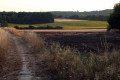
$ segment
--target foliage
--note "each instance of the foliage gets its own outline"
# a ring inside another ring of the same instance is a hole
[[[73,15],[67,18],[71,19],[75,19],[86,20],[92,20],[103,21],[107,21],[108,16],[99,15],[99,16],[94,15],[84,16],[80,15],[82,16],[77,15]]]
[[[39,26],[47,26],[47,25],[55,27],[58,26],[62,26],[63,29],[95,29],[106,28],[108,24],[106,21],[90,21],[84,20],[86,21],[78,21],[64,22],[54,23],[40,24],[34,24],[33,26],[37,28]],[[19,24],[9,24],[9,26],[14,27],[15,26],[19,26],[20,28],[24,27],[28,27],[28,25],[24,24],[25,25]]]
[[[7,27],[8,26],[8,22],[6,21],[1,21],[1,22],[0,26],[3,27]]]
[[[29,27],[24,27],[14,26],[14,28],[19,29],[64,29],[60,26],[56,26],[56,27],[46,25],[48,26],[45,26],[35,27],[30,25]]]
[[[99,16],[100,15],[107,16],[114,11],[111,9],[108,9],[104,10],[96,11],[92,11],[86,12],[88,11],[83,12],[75,11],[54,11],[50,13],[54,14],[55,18],[64,18],[62,17],[66,18],[72,16],[76,14],[77,15],[82,15],[87,16],[92,15]]]
[[[103,21],[107,21],[107,19],[109,15],[109,14],[113,12],[113,10],[109,9],[106,10],[96,11],[85,12],[81,12],[77,11],[78,12],[68,11],[60,11],[50,12],[53,13],[55,18],[62,18],[75,19],[88,20],[92,20]]]
[[[7,21],[8,23],[23,24],[34,24],[49,23],[53,23],[54,21],[54,17],[51,13],[47,12],[17,12],[19,13],[15,12],[0,12],[0,21],[3,20]]]
[[[108,28],[109,30],[112,29],[119,29],[120,31],[120,3],[117,3],[114,7],[113,11],[114,9],[113,13],[109,16],[108,22],[109,24]]]

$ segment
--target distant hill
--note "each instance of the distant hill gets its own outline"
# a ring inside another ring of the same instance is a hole
[[[113,12],[113,10],[111,9],[105,9],[107,10],[94,11],[86,12],[88,11],[82,12],[75,11],[77,12],[71,11],[51,11],[51,13],[54,13],[52,14],[57,15],[67,17],[74,15],[82,15],[86,16],[93,15],[99,16],[100,15],[104,16],[108,16],[109,14]]]

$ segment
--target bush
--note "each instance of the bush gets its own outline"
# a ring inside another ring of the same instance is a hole
[[[56,26],[56,29],[64,29],[60,26]]]
[[[1,23],[1,27],[7,27],[8,26],[8,22],[6,21],[2,21]]]
[[[29,25],[29,29],[35,29],[35,27],[31,25]]]
[[[19,26],[14,26],[14,28],[19,29]]]
[[[119,3],[114,6],[114,10],[112,14],[111,13],[108,20],[108,24],[109,22],[108,30],[115,29],[119,29],[120,31],[120,3]]]
[[[24,27],[14,26],[14,28],[19,29],[64,29],[60,26],[56,26],[56,27],[46,25],[48,26],[45,26],[35,27],[30,25],[29,27]]]

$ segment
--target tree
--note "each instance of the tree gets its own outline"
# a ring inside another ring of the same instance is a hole
[[[119,29],[120,31],[120,3],[117,3],[114,7],[112,15],[111,13],[108,19],[108,23],[109,23],[108,27],[108,31],[110,31],[112,29]]]
[[[0,27],[7,27],[8,26],[8,22],[6,21],[2,21],[0,25],[2,26]]]
[[[52,14],[48,12],[17,12],[19,13],[15,12],[0,12],[0,21],[7,21],[8,23],[21,24],[36,24],[49,23],[53,23],[54,22],[54,18],[53,14]]]

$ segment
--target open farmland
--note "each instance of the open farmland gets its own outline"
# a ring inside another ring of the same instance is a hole
[[[58,26],[62,26],[64,30],[65,29],[103,29],[107,28],[108,23],[105,21],[94,21],[82,20],[78,20],[64,19],[55,19],[55,23],[40,24],[34,24],[32,25],[36,27],[43,26],[48,26],[46,25],[50,26],[54,26],[52,27]],[[9,24],[9,26],[13,27],[16,26],[23,27],[27,27],[30,25],[24,24]]]
[[[67,31],[69,32],[36,32],[24,30],[17,30],[13,28],[5,28],[3,31],[1,28],[1,33],[4,33],[0,35],[1,39],[0,40],[1,44],[3,44],[3,40],[5,42],[4,45],[1,45],[0,46],[4,48],[9,51],[5,53],[8,55],[4,55],[4,50],[2,55],[0,55],[2,62],[0,65],[2,65],[1,71],[0,80],[48,80],[84,80],[89,79],[93,80],[97,78],[93,75],[97,74],[100,79],[101,80],[105,80],[103,79],[110,80],[111,78],[114,80],[119,80],[120,65],[119,60],[120,62],[120,53],[119,49],[120,49],[119,43],[120,39],[120,34],[116,33],[107,33],[101,29],[97,29],[102,31],[98,31],[91,29],[92,32],[83,30],[83,32],[78,32],[74,30],[73,31],[73,32]],[[115,73],[109,72],[107,72],[109,69],[113,71],[115,69]],[[3,60],[1,56],[3,56],[5,60],[5,63]],[[0,51],[2,51],[2,48],[0,48]],[[74,77],[69,77],[69,76],[73,76]],[[4,39],[5,36],[6,39]],[[3,46],[6,45],[8,46]],[[8,48],[6,47],[9,46]],[[8,64],[3,64],[6,63]],[[12,64],[11,66],[9,65]]]

